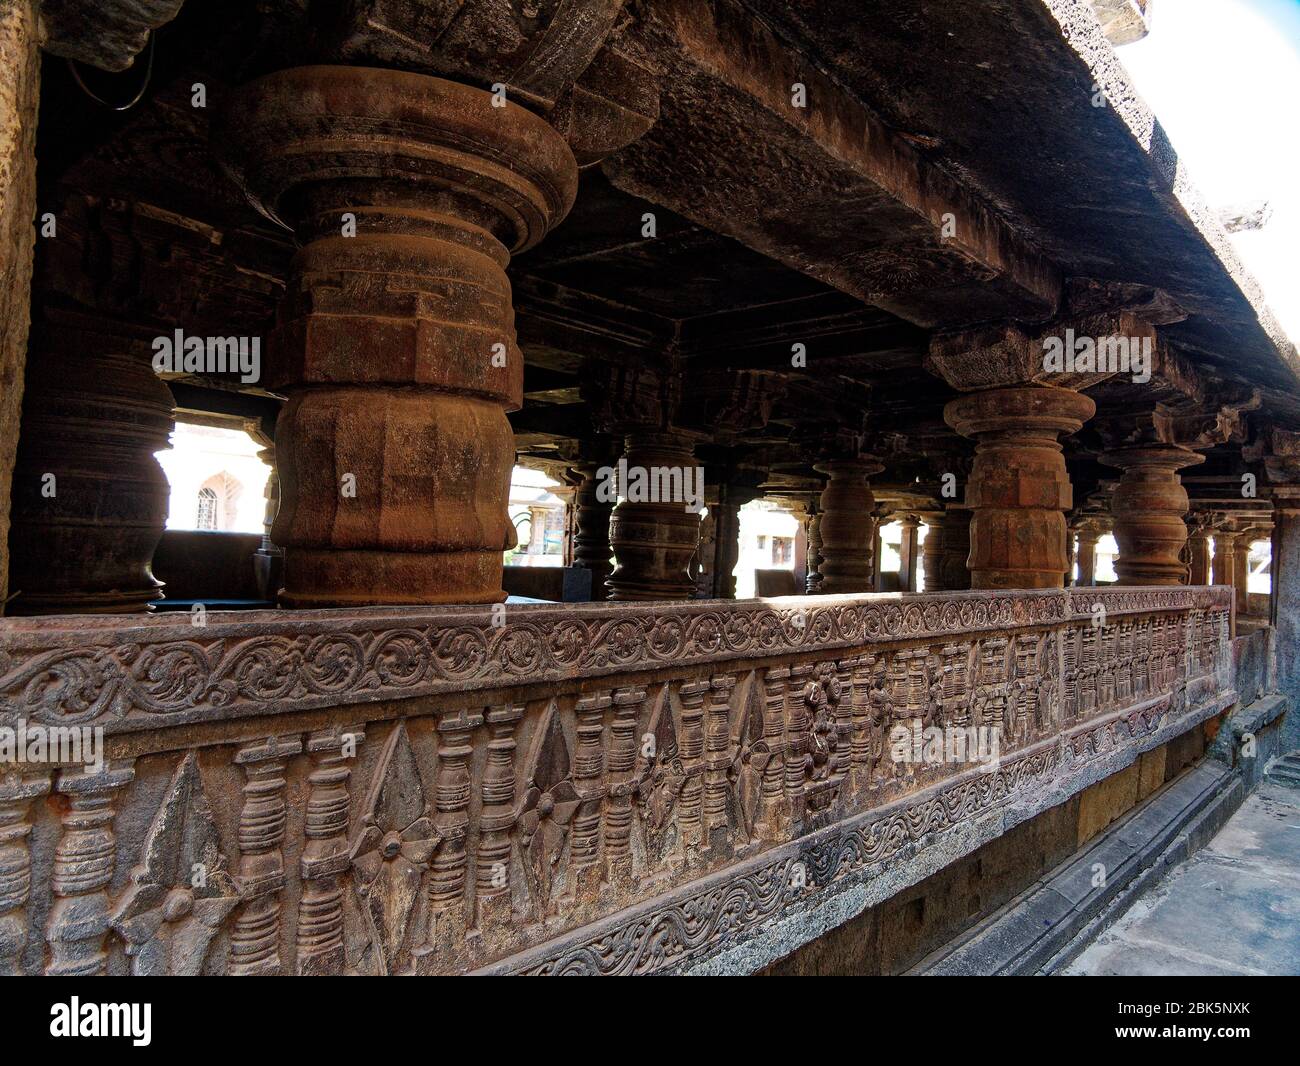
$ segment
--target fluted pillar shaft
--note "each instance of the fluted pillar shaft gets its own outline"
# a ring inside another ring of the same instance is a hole
[[[1236,585],[1236,546],[1238,534],[1229,530],[1215,530],[1213,534],[1214,546],[1212,564],[1212,582],[1216,585]]]
[[[533,245],[566,214],[576,192],[576,163],[562,137],[543,120],[515,103],[494,108],[492,93],[433,77],[371,67],[313,66],[278,71],[237,90],[215,139],[236,179],[264,212],[292,227],[300,240],[274,337],[270,384],[290,396],[276,429],[282,500],[272,539],[285,550],[284,605],[312,607],[390,603],[472,603],[502,600],[502,551],[515,543],[507,508],[515,441],[505,414],[522,403],[523,360],[515,336],[510,286],[505,270],[512,253]]]
[[[1012,589],[1062,587],[1067,569],[1065,511],[1071,509],[1074,499],[1058,435],[1077,431],[1096,411],[1091,398],[1059,387],[1041,386],[992,389],[963,396],[948,403],[944,419],[961,434],[976,439],[975,458],[967,485],[966,503],[971,509],[969,568],[972,588]]]

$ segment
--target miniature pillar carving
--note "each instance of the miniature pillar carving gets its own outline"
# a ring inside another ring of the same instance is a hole
[[[282,848],[286,825],[285,772],[288,759],[302,750],[301,738],[295,736],[271,737],[265,742],[245,746],[238,750],[234,761],[243,767],[246,778],[239,828],[240,853],[238,883],[243,904],[231,935],[230,968],[231,975],[267,976],[280,974],[281,893],[286,882]]]
[[[637,429],[628,433],[625,440],[626,467],[629,472],[629,486],[620,486],[621,499],[613,511],[610,522],[610,539],[616,563],[607,583],[612,601],[690,599],[696,589],[689,570],[700,537],[700,515],[679,492],[656,493],[657,501],[648,499],[648,484],[643,483],[639,491],[633,479],[640,477],[661,483],[684,485],[684,478],[696,476],[692,435],[680,432]]]
[[[297,918],[297,973],[304,976],[338,976],[344,972],[344,877],[351,864],[348,834],[349,827],[351,762],[365,734],[361,726],[343,729],[333,728],[310,733],[305,747],[313,763],[309,774],[305,829],[306,842],[300,862],[302,885]]]
[[[22,971],[22,954],[28,940],[30,924],[27,912],[31,883],[31,853],[29,839],[32,827],[28,816],[32,801],[47,794],[50,789],[49,773],[23,774],[12,768],[0,775],[0,976],[18,976]]]
[[[1063,512],[1072,507],[1072,492],[1058,435],[1077,431],[1096,411],[1091,398],[1056,386],[993,389],[960,397],[946,405],[945,420],[960,433],[977,441],[965,503],[972,509],[969,564],[972,589],[1062,588],[1066,571],[1066,522]]]
[[[1123,469],[1123,474],[1112,498],[1111,508],[1114,519],[1114,534],[1119,547],[1116,568],[1118,583],[1124,585],[1165,585],[1186,583],[1188,570],[1180,555],[1188,537],[1184,518],[1189,506],[1188,496],[1180,481],[1178,470],[1203,462],[1204,456],[1176,445],[1160,444],[1127,448],[1105,453],[1101,462]]]
[[[45,973],[50,976],[91,976],[103,974],[107,958],[105,939],[111,920],[111,905],[108,888],[113,878],[117,843],[113,828],[117,793],[134,779],[134,766],[107,766],[98,774],[64,769],[57,774],[56,791],[67,798],[61,817],[61,835],[55,852],[51,883],[55,899],[49,915],[46,933],[49,949]]]
[[[876,501],[865,479],[884,468],[876,460],[864,457],[823,462],[814,468],[828,476],[829,481],[821,497],[820,511],[821,563],[818,569],[823,578],[816,591],[829,594],[869,592],[873,590],[873,544],[876,528],[871,516]]]
[[[487,755],[481,785],[482,802],[476,863],[475,899],[477,908],[477,923],[480,933],[492,935],[511,921],[510,870],[512,847],[510,833],[516,817],[516,742],[515,731],[526,710],[522,704],[489,707],[485,716],[491,736],[487,744]]]
[[[514,102],[500,109],[486,91],[432,77],[372,67],[314,66],[279,71],[240,88],[216,135],[232,173],[258,208],[293,227],[300,241],[275,334],[272,384],[290,395],[276,430],[282,501],[273,540],[285,550],[284,605],[297,607],[501,601],[502,552],[515,542],[506,507],[515,443],[505,414],[522,403],[523,360],[516,344],[510,286],[505,271],[511,254],[536,244],[567,212],[576,191],[576,163],[564,140],[547,123]]]

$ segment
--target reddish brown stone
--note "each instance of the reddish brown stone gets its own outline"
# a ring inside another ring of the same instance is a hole
[[[153,575],[150,564],[166,522],[170,487],[154,453],[167,448],[172,424],[172,394],[151,368],[139,342],[98,332],[76,318],[42,323],[28,362],[23,422],[15,471],[11,536],[10,614],[115,613],[144,610],[148,601],[160,597],[162,584]]]
[[[828,476],[829,481],[821,497],[821,519],[819,528],[822,560],[819,569],[822,579],[816,591],[829,594],[873,591],[873,548],[875,527],[872,517],[875,500],[866,479],[884,468],[878,461],[864,457],[829,461],[820,464],[815,468]]]
[[[1094,402],[1084,395],[1054,386],[991,389],[952,400],[944,410],[946,422],[960,433],[977,440],[975,459],[967,488],[966,503],[972,510],[969,565],[972,588],[1061,588],[1067,568],[1065,511],[1072,507],[1072,492],[1058,435],[1077,431],[1095,412]]]
[[[1178,470],[1204,462],[1204,456],[1175,445],[1161,444],[1122,449],[1104,454],[1101,460],[1125,471],[1112,497],[1114,532],[1119,548],[1116,570],[1119,584],[1154,585],[1187,583],[1188,568],[1180,556],[1187,539],[1187,529],[1184,518],[1189,506],[1188,496],[1179,479]]]
[[[282,501],[273,536],[285,550],[285,605],[295,606],[501,601],[502,551],[514,543],[506,506],[515,443],[504,413],[522,402],[523,359],[516,344],[507,265],[511,252],[532,246],[567,213],[576,191],[576,163],[562,138],[547,123],[512,102],[496,108],[490,93],[434,78],[389,70],[336,66],[284,70],[243,87],[225,116],[218,139],[235,177],[262,211],[291,225],[301,240],[275,338],[273,382],[291,395],[276,431]]]

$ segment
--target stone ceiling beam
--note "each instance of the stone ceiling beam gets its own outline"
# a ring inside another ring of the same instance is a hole
[[[643,139],[605,162],[605,170],[617,187],[662,205],[857,297],[925,327],[956,326],[1003,316],[1034,319],[1051,315],[1058,302],[1062,281],[1053,265],[975,195],[929,163],[913,145],[881,124],[862,103],[797,55],[750,14],[724,0],[660,0],[629,34],[660,67],[660,120]],[[795,106],[799,85],[806,96],[806,107]]]

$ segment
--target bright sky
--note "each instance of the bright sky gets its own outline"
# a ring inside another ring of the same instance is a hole
[[[1300,119],[1300,0],[1155,0],[1150,35],[1117,51],[1140,91],[1168,133],[1194,184],[1213,208],[1267,199],[1274,209],[1266,228],[1230,235],[1240,257],[1263,288],[1266,299],[1293,341],[1300,343]]]

